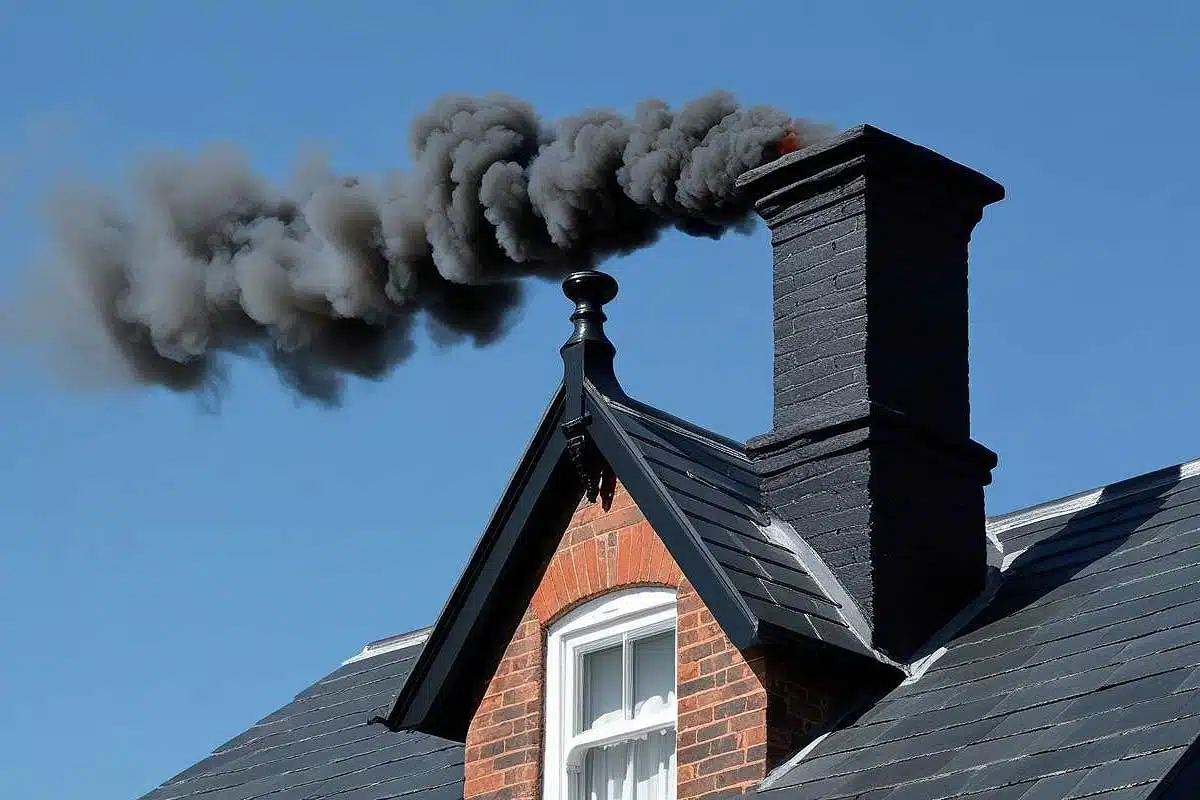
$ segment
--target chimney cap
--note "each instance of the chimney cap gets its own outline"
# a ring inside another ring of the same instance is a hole
[[[1006,194],[1003,186],[987,176],[931,150],[868,124],[862,124],[745,172],[736,180],[738,189],[751,192],[758,198],[766,198],[778,190],[808,180],[817,181],[830,171],[840,172],[842,168],[857,163],[862,170],[873,170],[885,161],[906,171],[920,172],[923,178],[954,184],[954,193],[968,192],[981,207],[1002,200]]]

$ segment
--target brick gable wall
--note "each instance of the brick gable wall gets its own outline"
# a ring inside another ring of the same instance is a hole
[[[806,742],[808,732],[829,714],[829,696],[809,688],[818,682],[800,679],[762,653],[741,653],[731,644],[625,489],[619,485],[609,510],[583,501],[573,516],[521,622],[494,673],[466,735],[465,800],[535,800],[541,793],[545,651],[547,628],[567,611],[590,599],[616,589],[638,586],[662,586],[676,589],[678,622],[677,689],[679,715],[677,741],[678,800],[739,796],[743,790],[759,783],[770,769]]]

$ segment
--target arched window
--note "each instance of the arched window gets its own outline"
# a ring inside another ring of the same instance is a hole
[[[569,800],[674,800],[676,794],[675,747],[677,719],[676,696],[676,594],[671,589],[639,588],[614,592],[591,601],[570,612],[550,628],[547,648],[545,797]]]

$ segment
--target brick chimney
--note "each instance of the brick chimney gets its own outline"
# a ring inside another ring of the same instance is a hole
[[[862,126],[747,173],[738,184],[756,199],[756,208],[771,231],[774,256],[774,429],[749,443],[762,472],[767,500],[818,552],[860,606],[871,627],[875,646],[898,660],[906,660],[983,589],[987,568],[983,492],[996,456],[969,438],[967,243],[986,206],[1004,197],[1001,185],[936,153],[869,126]]]

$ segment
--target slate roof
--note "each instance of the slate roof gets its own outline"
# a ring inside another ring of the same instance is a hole
[[[379,648],[381,652],[352,660],[296,696],[293,701],[217,749],[213,754],[146,795],[142,800],[173,800],[187,798],[210,800],[323,800],[382,800],[402,797],[413,800],[463,800],[463,750],[460,744],[417,733],[392,733],[382,726],[366,724],[371,715],[385,713],[396,690],[406,678],[423,640],[397,649]]]
[[[1200,462],[1159,472],[989,521],[989,533],[1006,558],[979,612],[930,657],[927,667],[867,711],[775,771],[757,794],[765,800],[939,800],[1053,800],[1084,797],[1100,800],[1182,800],[1200,795]],[[422,648],[420,643],[389,649],[368,649],[193,767],[147,795],[142,800],[301,800],[391,800],[462,800],[462,745],[431,736],[366,724],[371,716],[385,712]],[[639,404],[609,406],[651,466],[717,550],[751,553],[768,570],[787,565],[784,544],[763,543],[747,463],[738,445]],[[722,538],[741,537],[754,544],[726,545]],[[764,587],[778,592],[774,578],[761,576]],[[703,491],[717,486],[724,500]]]
[[[620,425],[706,547],[756,618],[784,629],[850,651],[877,657],[867,644],[866,622],[813,552],[806,549],[791,527],[771,515],[761,498],[759,478],[742,445],[635,400],[607,401]]]
[[[936,800],[940,798],[984,798],[1002,800],[1097,797],[1106,800],[1200,797],[1200,595],[1200,469],[1186,464],[991,522],[988,529],[1006,553],[1006,567],[995,594],[982,612],[949,641],[923,675],[891,692],[857,721],[828,735],[809,751],[775,772],[759,794],[767,800]]]

